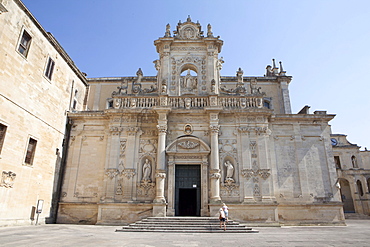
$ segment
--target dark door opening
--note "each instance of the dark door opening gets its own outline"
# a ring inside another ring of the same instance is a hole
[[[189,188],[191,189],[185,188],[180,188],[179,191],[179,216],[193,216],[197,215],[197,189],[195,188]]]
[[[175,216],[200,216],[200,205],[201,207],[200,198],[201,179],[200,170],[200,165],[176,165],[175,170]]]

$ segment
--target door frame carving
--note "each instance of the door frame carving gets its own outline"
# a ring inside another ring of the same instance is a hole
[[[168,162],[168,184],[167,197],[168,201],[167,216],[175,216],[175,165],[200,165],[201,173],[201,205],[200,212],[201,216],[209,216],[208,203],[208,197],[209,199],[208,190],[208,165],[209,167],[208,157],[211,151],[210,147],[202,140],[197,137],[191,136],[181,136],[169,144],[166,149],[166,153]]]

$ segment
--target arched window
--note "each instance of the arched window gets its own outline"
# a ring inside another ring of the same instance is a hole
[[[357,180],[357,184],[358,192],[360,196],[363,196],[364,194],[361,181],[359,180]]]
[[[370,178],[367,178],[367,183],[368,191],[370,194]]]

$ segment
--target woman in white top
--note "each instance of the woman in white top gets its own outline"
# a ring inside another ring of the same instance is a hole
[[[223,207],[222,208],[225,214],[226,222],[228,222],[228,208],[226,204],[224,203],[223,202]]]

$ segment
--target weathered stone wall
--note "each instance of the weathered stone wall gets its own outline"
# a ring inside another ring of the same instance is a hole
[[[32,213],[39,199],[44,200],[43,210],[39,218],[39,223],[45,222],[45,218],[52,218],[51,207],[52,194],[56,192],[57,183],[54,183],[54,175],[57,179],[61,160],[66,121],[66,112],[70,111],[74,100],[76,100],[76,110],[82,110],[84,106],[84,100],[86,89],[85,79],[54,39],[51,34],[47,33],[32,16],[20,1],[13,0],[9,1],[2,1],[7,11],[0,14],[0,67],[2,71],[0,79],[0,103],[2,111],[0,113],[0,123],[7,127],[4,141],[0,156],[0,165],[3,178],[0,187],[0,225],[29,224],[37,217]],[[21,54],[17,49],[24,29],[32,37],[27,57]],[[37,141],[33,162],[30,166],[24,163],[29,137]],[[45,70],[49,57],[54,60],[55,65],[51,80],[45,76]],[[8,177],[3,172],[9,174],[10,171],[16,175],[12,178]]]

